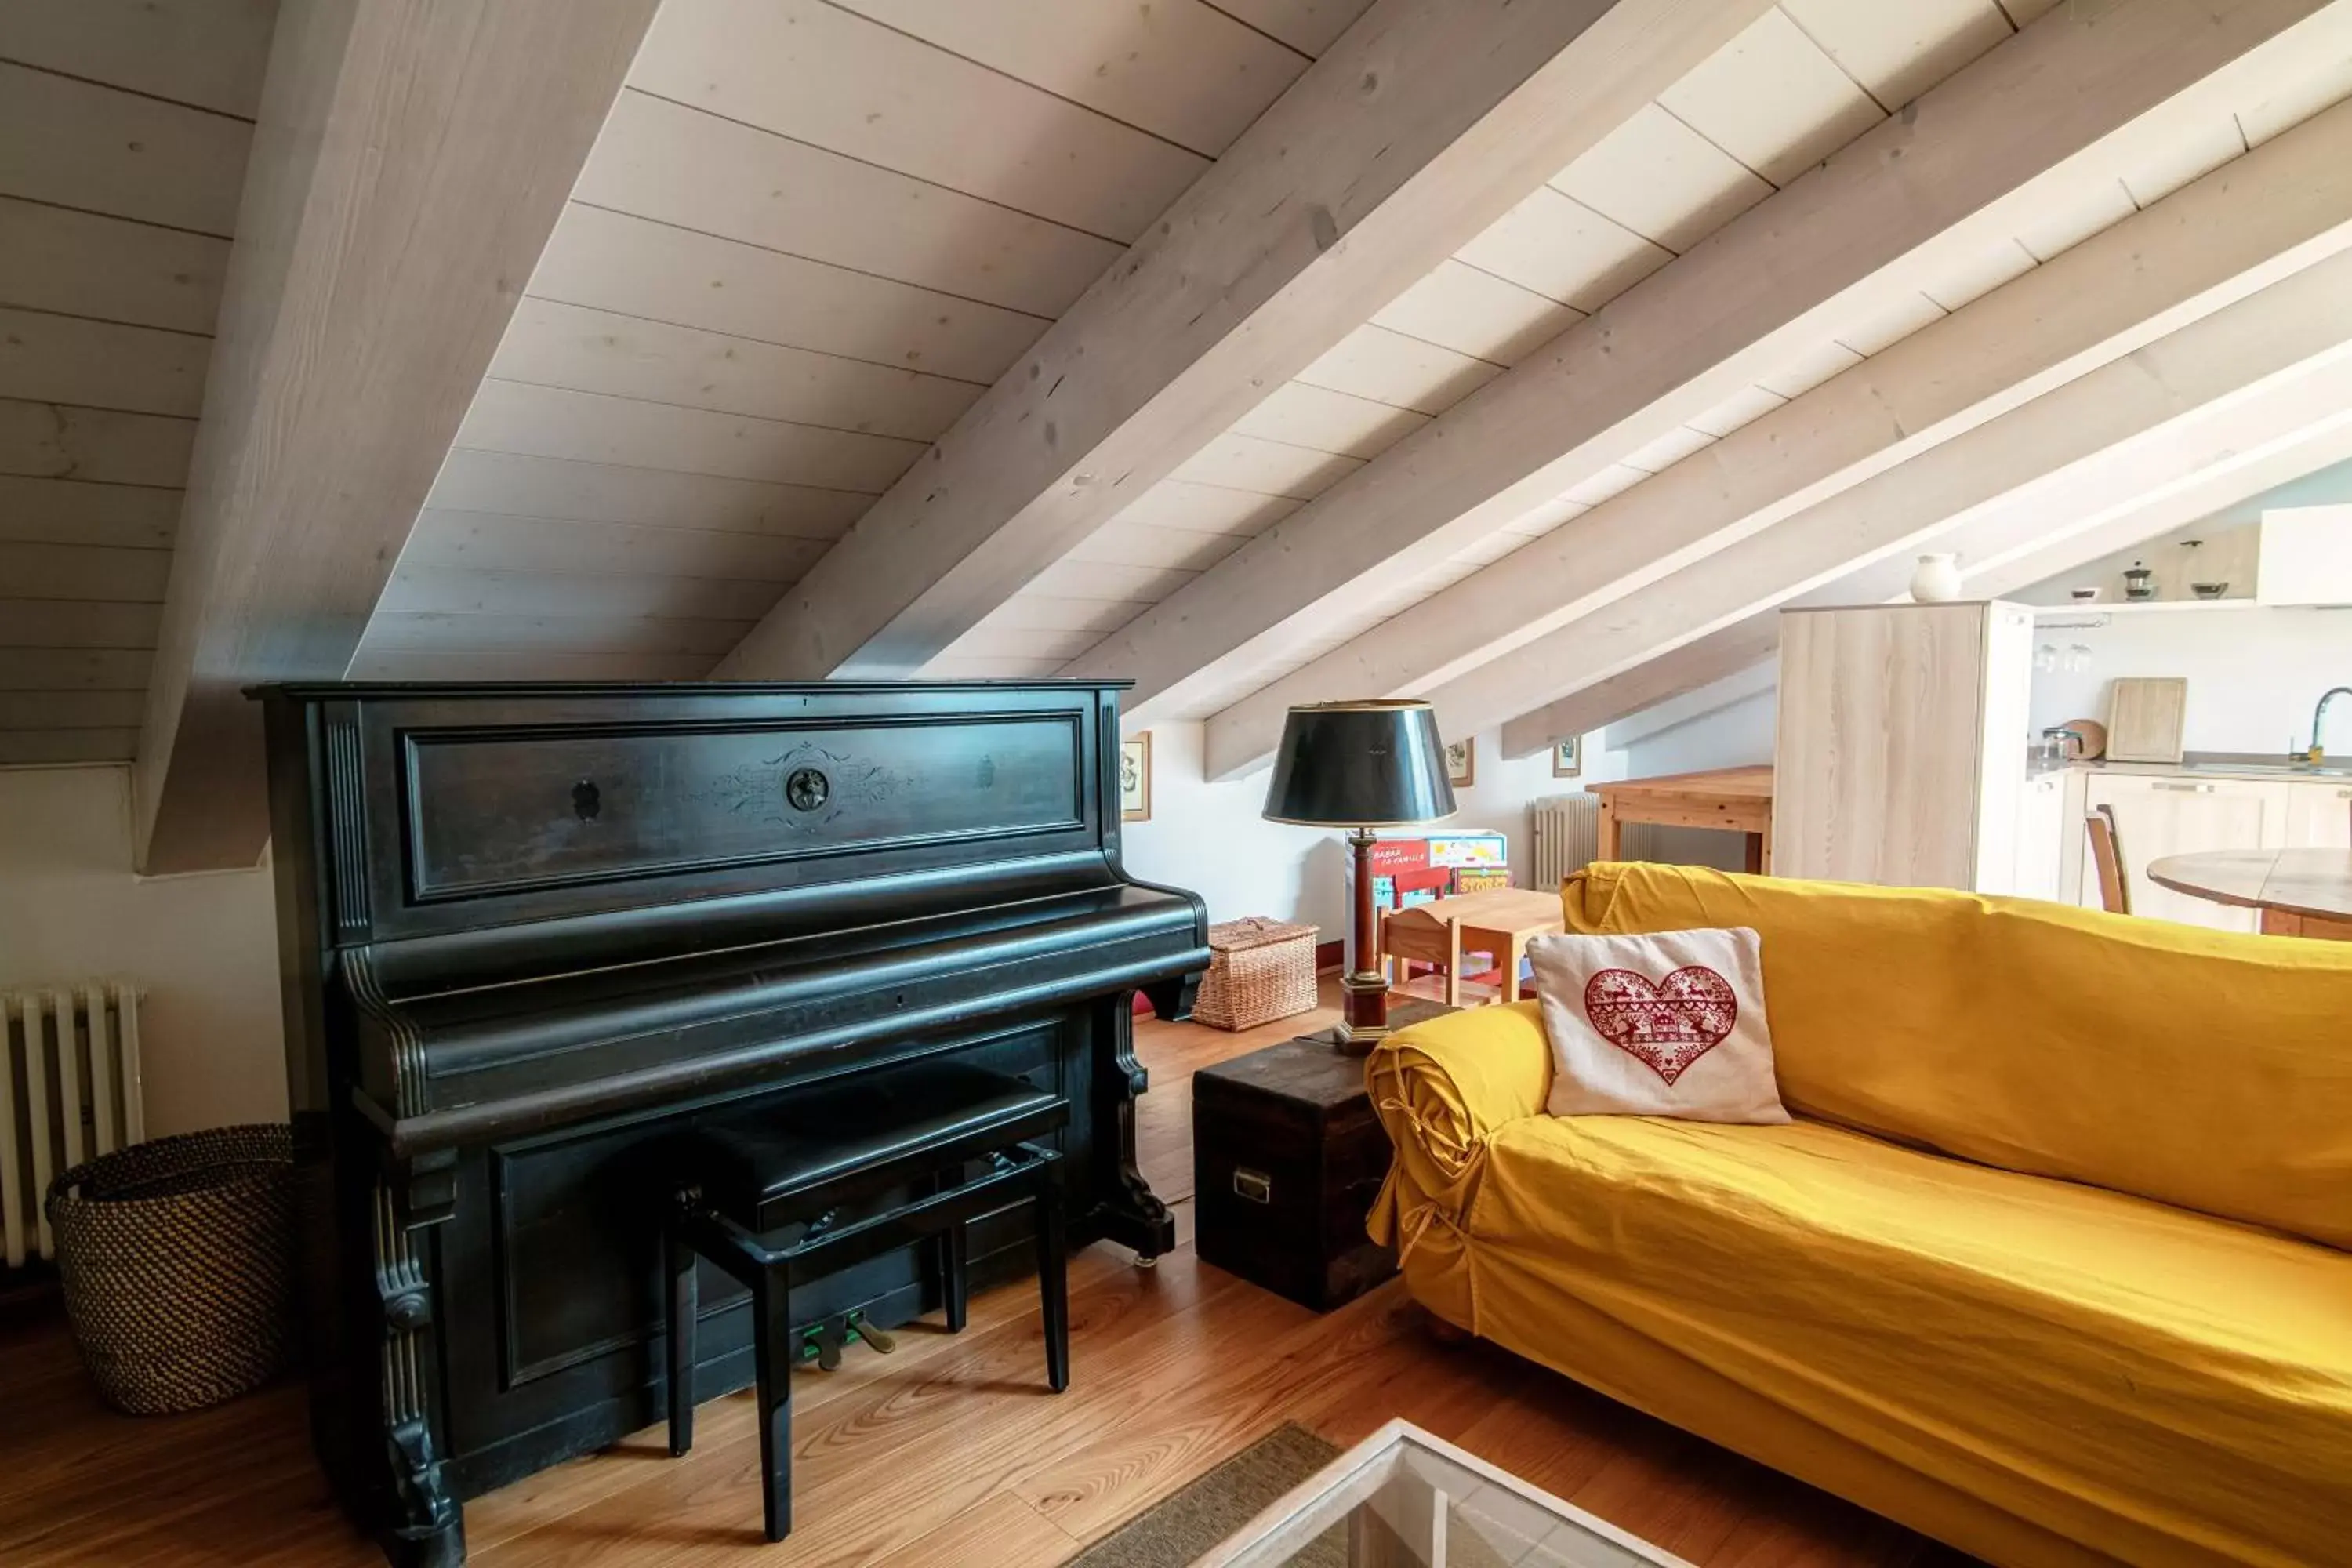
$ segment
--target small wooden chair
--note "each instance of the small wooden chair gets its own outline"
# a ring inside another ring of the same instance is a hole
[[[2099,885],[2103,908],[2110,913],[2131,914],[2129,886],[2117,828],[2112,806],[2103,803],[2092,808],[2084,820]]]
[[[758,1120],[700,1129],[680,1151],[680,1182],[667,1231],[667,1386],[671,1455],[683,1456],[692,1445],[697,1363],[697,1258],[707,1259],[750,1289],[766,1534],[781,1542],[791,1530],[790,1377],[797,1346],[791,1312],[791,1284],[936,1237],[949,1329],[961,1331],[966,1320],[966,1224],[1026,1195],[1033,1200],[1049,1387],[1062,1393],[1070,1378],[1065,1230],[1058,1152],[1036,1143],[1068,1124],[1068,1100],[1016,1079],[948,1061],[898,1068],[808,1091]],[[790,1225],[806,1227],[796,1242],[771,1241],[769,1234]],[[854,1204],[868,1212],[835,1223],[835,1209]]]

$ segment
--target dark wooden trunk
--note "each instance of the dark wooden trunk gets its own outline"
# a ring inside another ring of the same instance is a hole
[[[1396,1268],[1393,1252],[1369,1240],[1364,1223],[1391,1163],[1391,1149],[1365,1090],[1362,1058],[1344,1056],[1319,1041],[1293,1040],[1197,1071],[1192,1079],[1197,1252],[1202,1259],[1319,1311],[1339,1305],[1390,1277]]]

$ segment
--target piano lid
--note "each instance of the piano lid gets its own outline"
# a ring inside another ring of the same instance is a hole
[[[359,1004],[365,1106],[401,1146],[457,1142],[485,1115],[561,1118],[650,1097],[752,1082],[793,1057],[796,1074],[823,1055],[996,1011],[1075,1000],[1205,966],[1205,912],[1193,896],[1132,883],[1119,866],[1116,685],[1070,682],[824,683],[788,686],[262,687],[270,729],[274,832],[310,846],[320,961]]]
[[[799,907],[818,925],[835,917],[804,895],[853,883],[895,882],[919,904],[970,884],[976,901],[997,901],[987,885],[1119,881],[1116,773],[1117,685],[1066,682],[823,682],[795,685],[510,686],[314,685],[262,687],[278,756],[281,732],[296,729],[310,781],[273,780],[273,811],[294,814],[277,826],[309,836],[331,870],[318,915],[328,947],[436,940],[437,962],[458,963],[469,939],[519,925],[552,925],[548,942],[576,967],[585,940],[601,963],[768,936],[758,910]],[[716,933],[656,912],[677,904],[706,906],[731,929]],[[515,975],[535,972],[529,942],[489,938]],[[632,931],[656,951],[631,952]]]

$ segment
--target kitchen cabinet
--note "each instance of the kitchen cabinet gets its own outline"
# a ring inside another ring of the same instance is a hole
[[[2010,891],[2018,896],[2059,901],[2065,897],[2063,855],[2068,774],[2054,770],[2028,778],[2020,793],[2016,845],[2016,867]]]
[[[2287,784],[2288,796],[2284,843],[2288,847],[2352,847],[2352,778],[2333,782],[2299,782]]]
[[[2261,518],[2255,598],[2265,605],[2326,605],[2352,604],[2352,504],[2265,510]]]
[[[2287,844],[2294,790],[2306,786],[2254,780],[2102,773],[2089,778],[2084,794],[2085,809],[2112,806],[2135,914],[2225,930],[2252,931],[2258,929],[2256,911],[2222,905],[2171,891],[2149,881],[2145,871],[2150,862],[2170,856],[2199,851],[2280,847]],[[2097,908],[2096,879],[2084,875],[2079,901]]]
[[[2024,606],[1995,601],[1883,605],[1787,611],[1782,614],[1772,830],[1772,869],[1777,875],[2009,893],[2021,874],[2033,614]],[[2037,885],[2049,882],[2039,847],[2030,856]],[[2052,802],[2036,802],[2044,821]]]

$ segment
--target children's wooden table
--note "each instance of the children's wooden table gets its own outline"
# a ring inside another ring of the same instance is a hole
[[[1388,912],[1381,927],[1381,957],[1432,963],[1442,968],[1445,975],[1444,1002],[1449,1006],[1461,1006],[1460,985],[1464,952],[1486,952],[1498,961],[1502,973],[1501,1002],[1519,1000],[1519,970],[1528,939],[1564,929],[1559,894],[1508,888],[1447,898]]]

